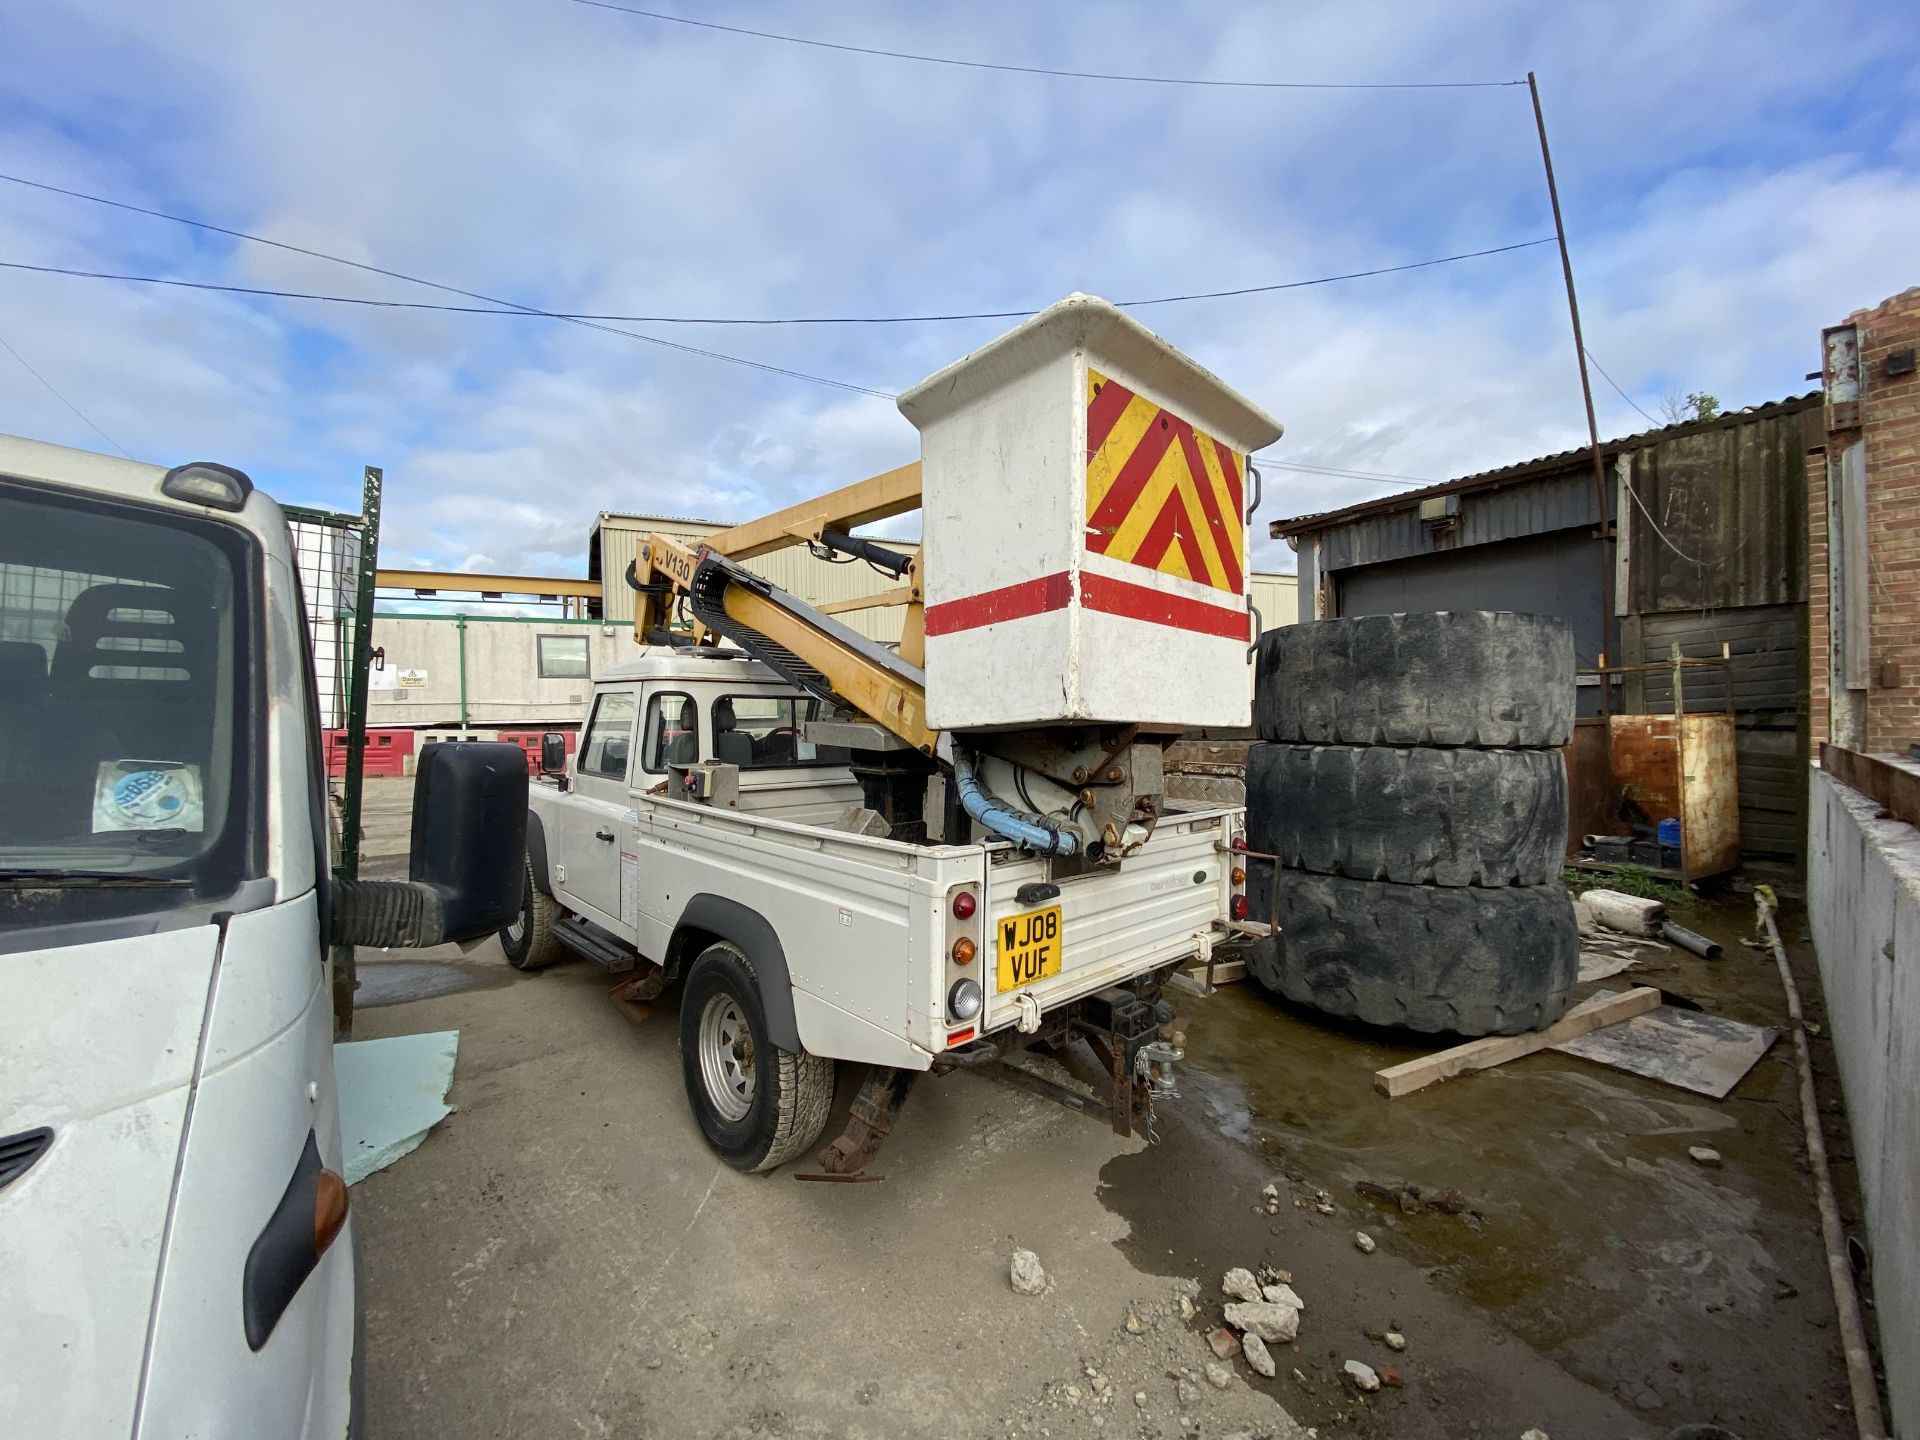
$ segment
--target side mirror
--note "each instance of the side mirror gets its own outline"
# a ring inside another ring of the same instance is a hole
[[[520,912],[525,881],[529,777],[525,752],[517,745],[499,742],[429,743],[418,755],[415,784],[409,880],[351,880],[335,875],[331,935],[333,944],[421,948],[448,942],[475,942],[514,922]]]
[[[478,940],[512,923],[520,913],[524,886],[529,782],[523,749],[501,742],[434,743],[424,747],[417,762],[410,857],[410,881],[436,890],[442,899],[442,941]]]
[[[550,777],[564,776],[567,766],[566,735],[562,732],[546,732],[542,738],[540,756],[540,771],[543,776]]]

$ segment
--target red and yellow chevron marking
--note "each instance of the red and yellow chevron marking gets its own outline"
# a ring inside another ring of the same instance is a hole
[[[1237,594],[1243,589],[1244,539],[1242,472],[1243,458],[1187,421],[1089,369],[1086,548],[1095,553]]]

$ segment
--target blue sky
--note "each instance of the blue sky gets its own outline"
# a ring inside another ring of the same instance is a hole
[[[0,15],[0,171],[174,212],[550,309],[761,316],[1036,308],[1077,289],[1121,299],[1289,281],[1532,240],[1552,232],[1525,89],[1264,91],[1123,85],[934,67],[768,43],[553,0],[247,5],[14,5]],[[864,45],[1042,66],[1232,78],[1368,81],[1541,78],[1591,350],[1644,409],[1689,389],[1748,405],[1807,390],[1820,328],[1920,280],[1920,15],[1907,6],[1762,4],[1532,5],[755,5],[739,0],[674,13]],[[473,569],[580,573],[593,515],[608,508],[740,518],[912,458],[916,435],[891,404],[544,320],[381,311],[183,292],[0,270],[0,335],[114,440],[141,459],[233,462],[285,499],[355,508],[362,464],[386,468],[388,560]],[[1575,445],[1584,428],[1555,250],[1542,246],[1441,267],[1273,295],[1158,307],[1139,316],[1284,420],[1277,459],[1435,480]],[[0,260],[396,299],[446,299],[405,283],[1,183]],[[667,339],[897,392],[1004,328],[1007,321],[874,327],[651,327]],[[0,430],[98,449],[106,443],[0,352]],[[1330,508],[1390,490],[1378,482],[1271,471],[1262,518]],[[1603,433],[1628,433],[1647,422],[1595,377]],[[1263,540],[1256,562],[1291,569],[1285,546]]]

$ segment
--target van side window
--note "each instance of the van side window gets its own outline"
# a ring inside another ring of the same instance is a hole
[[[629,691],[610,691],[599,696],[590,720],[578,764],[579,774],[616,779],[626,779],[636,705],[634,694]]]
[[[701,759],[697,725],[697,709],[690,695],[674,692],[653,693],[648,703],[642,764],[648,772],[665,773],[669,766],[695,764]]]

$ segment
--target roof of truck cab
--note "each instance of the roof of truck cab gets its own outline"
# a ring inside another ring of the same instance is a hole
[[[680,649],[663,647],[644,647],[639,657],[607,667],[595,678],[598,683],[667,678],[674,679],[750,682],[786,685],[784,680],[769,668],[741,652],[733,651],[707,656],[693,656]]]

